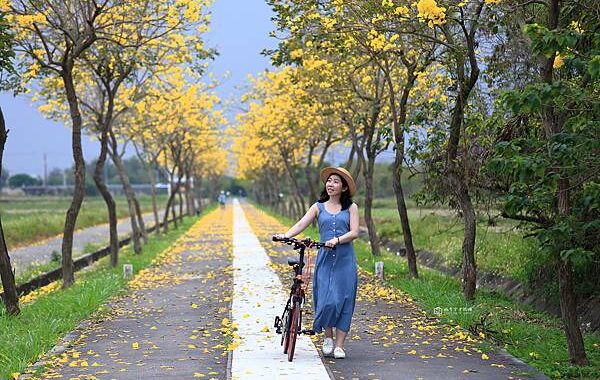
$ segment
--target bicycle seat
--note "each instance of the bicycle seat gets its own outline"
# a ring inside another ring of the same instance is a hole
[[[298,259],[294,258],[289,258],[288,257],[287,262],[289,266],[293,266],[298,264]]]

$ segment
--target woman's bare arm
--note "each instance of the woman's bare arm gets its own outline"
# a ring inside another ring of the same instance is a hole
[[[350,231],[343,235],[339,237],[339,244],[350,242],[358,238],[359,232],[359,217],[357,204],[353,203],[349,208],[350,218]]]
[[[293,237],[297,235],[306,229],[312,222],[317,216],[318,209],[315,203],[309,209],[305,215],[292,227],[283,235],[286,237]]]

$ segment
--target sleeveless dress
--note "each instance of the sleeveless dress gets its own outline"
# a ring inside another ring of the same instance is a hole
[[[321,248],[318,252],[313,282],[313,298],[315,313],[313,328],[317,333],[321,333],[322,329],[329,327],[334,327],[345,332],[349,332],[357,291],[357,266],[355,254],[352,242],[337,245],[335,250]],[[318,218],[320,241],[323,242],[343,235],[350,230],[350,214],[349,209],[343,210],[336,214],[332,214],[327,211],[323,203],[316,202],[319,211]]]

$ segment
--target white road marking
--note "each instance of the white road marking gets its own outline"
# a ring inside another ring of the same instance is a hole
[[[289,362],[280,344],[281,335],[275,333],[273,325],[275,316],[280,315],[287,299],[282,290],[282,284],[275,272],[269,267],[270,259],[249,226],[238,200],[236,198],[233,202],[234,212],[233,243],[234,295],[232,305],[232,322],[237,325],[241,343],[232,353],[231,373],[232,379],[307,379],[330,379],[314,345],[308,336],[300,335],[297,340],[293,362]],[[265,327],[269,327],[269,332],[262,331]]]

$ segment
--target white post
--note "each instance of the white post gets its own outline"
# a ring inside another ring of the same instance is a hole
[[[123,267],[123,274],[124,278],[129,279],[133,277],[133,265],[131,264],[124,264]]]
[[[384,279],[384,262],[380,261],[379,262],[375,262],[375,277],[380,280],[383,281]]]

